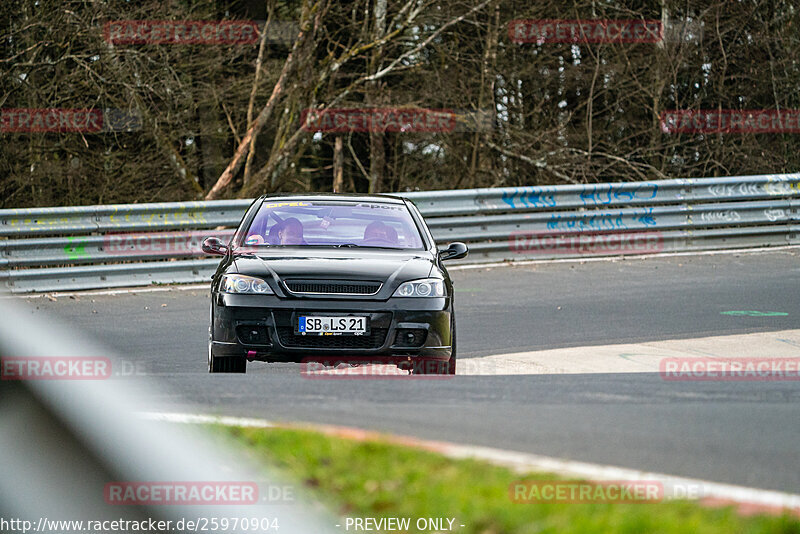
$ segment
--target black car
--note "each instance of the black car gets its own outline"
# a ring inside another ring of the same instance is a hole
[[[245,373],[247,361],[349,363],[355,365],[366,362],[394,364],[416,374],[455,374],[456,344],[453,287],[442,260],[466,257],[467,245],[456,242],[440,252],[418,209],[407,199],[385,195],[355,196],[336,194],[261,196],[250,206],[228,245],[211,236],[202,243],[204,252],[224,256],[212,281],[208,357],[208,372]]]

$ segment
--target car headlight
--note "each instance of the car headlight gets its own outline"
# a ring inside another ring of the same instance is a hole
[[[223,276],[222,291],[226,293],[247,294],[274,294],[267,282],[259,278],[249,276],[234,274],[228,274]]]
[[[400,285],[394,293],[394,297],[445,297],[444,281],[440,279],[430,278],[406,282]]]

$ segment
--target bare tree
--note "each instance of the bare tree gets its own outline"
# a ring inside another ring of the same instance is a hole
[[[796,171],[800,164],[799,140],[790,133],[750,134],[664,133],[659,126],[662,112],[677,109],[800,109],[799,10],[790,0],[757,3],[720,0],[577,1],[467,0],[252,0],[235,4],[206,0],[186,4],[151,1],[113,3],[8,0],[0,10],[0,109],[100,109],[138,117],[133,128],[106,128],[100,132],[0,132],[0,202],[3,207],[244,197],[279,190],[330,190],[379,191],[591,182]],[[267,26],[292,20],[299,29],[290,43],[271,42],[266,32],[247,45],[126,45],[109,43],[102,29],[112,20],[223,20],[267,20]],[[437,132],[315,132],[303,122],[304,111],[391,106],[457,110],[458,128]],[[521,19],[632,19],[661,21],[666,37],[657,43],[519,42],[509,37],[509,23]],[[487,117],[480,125],[468,117]]]

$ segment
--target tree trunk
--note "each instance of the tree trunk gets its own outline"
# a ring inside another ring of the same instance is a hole
[[[370,141],[370,162],[369,193],[380,193],[383,187],[385,167],[385,159],[384,132],[370,131],[369,135]],[[373,42],[383,38],[385,31],[387,4],[387,0],[375,0],[375,7],[374,12],[375,24],[373,30]],[[371,82],[368,91],[368,103],[373,106],[379,105],[382,101],[380,93],[380,81]],[[370,61],[370,74],[379,71],[383,46],[373,48]]]
[[[342,192],[343,186],[343,164],[344,160],[343,147],[343,137],[340,135],[335,138],[334,148],[333,171],[333,187],[332,185],[333,192]]]
[[[312,11],[306,2],[303,7],[303,13],[301,17],[301,28],[283,67],[278,80],[275,85],[268,101],[246,133],[239,144],[230,163],[206,196],[204,200],[213,200],[219,197],[221,193],[230,183],[245,161],[246,157],[249,152],[251,140],[262,129],[269,119],[275,106],[283,95],[286,87],[286,80],[294,65],[297,55],[298,48],[305,42],[307,33],[311,30],[309,26],[309,18]]]
[[[494,101],[494,73],[496,69],[496,46],[498,38],[498,30],[500,18],[500,4],[495,4],[494,18],[490,12],[486,36],[482,68],[481,73],[477,113],[481,116],[485,112],[487,105],[487,97],[491,101],[492,113],[496,112]],[[478,170],[482,170],[485,165],[484,160],[481,156],[481,150],[486,143],[489,134],[482,131],[482,128],[476,128],[472,142],[472,151],[470,164],[468,188],[476,187]],[[460,184],[460,179],[455,183]]]

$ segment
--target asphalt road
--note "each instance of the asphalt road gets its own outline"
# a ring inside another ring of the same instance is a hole
[[[686,383],[664,382],[656,373],[492,376],[463,376],[442,380],[310,380],[300,377],[297,364],[251,364],[243,377],[206,374],[207,293],[201,289],[103,296],[93,295],[26,300],[33,313],[52,312],[76,328],[76,335],[92,335],[162,382],[164,392],[154,405],[142,405],[143,410],[196,412],[339,424],[442,440],[502,448],[796,493],[800,492],[800,472],[795,465],[800,449],[800,382]],[[796,329],[800,315],[800,251],[686,256],[581,263],[571,262],[454,271],[460,358],[561,347],[588,347],[595,345]],[[722,314],[740,309],[787,314],[753,317]]]

